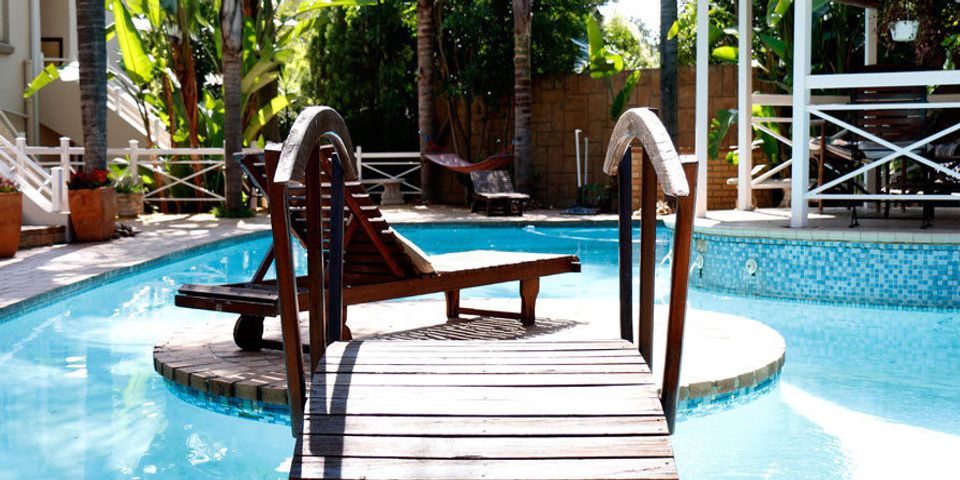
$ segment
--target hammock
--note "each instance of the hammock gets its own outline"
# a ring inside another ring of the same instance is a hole
[[[477,163],[472,163],[465,160],[455,153],[449,152],[429,151],[424,153],[424,157],[434,163],[454,171],[461,173],[468,173],[476,171],[485,171],[503,169],[513,161],[512,146],[504,150],[493,155]]]

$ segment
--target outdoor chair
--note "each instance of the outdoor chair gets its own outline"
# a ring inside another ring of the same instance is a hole
[[[857,89],[852,96],[852,104],[866,105],[866,109],[852,110],[850,123],[861,130],[902,148],[908,146],[925,137],[928,130],[928,121],[925,108],[888,108],[888,104],[918,104],[927,102],[927,93],[924,87],[903,86],[899,87],[869,87]],[[851,134],[827,137],[824,133],[820,139],[811,142],[811,154],[819,159],[817,184],[828,182],[864,165],[881,160],[894,152],[888,147],[870,139]],[[901,157],[893,162],[872,170],[873,182],[864,182],[858,179],[852,179],[834,188],[835,192],[851,194],[858,190],[868,193],[885,194],[905,194],[930,193],[933,186],[929,172],[912,164],[908,159]],[[862,205],[863,201],[845,202],[851,210],[851,228],[859,225],[858,207]],[[877,201],[877,208],[884,207],[883,218],[889,218],[890,207],[894,202],[890,200]],[[931,213],[929,205],[924,204],[923,226],[928,227]],[[890,67],[872,66],[866,70],[870,72],[883,71]],[[928,154],[928,148],[924,147],[913,152],[922,155]]]
[[[472,187],[472,196],[471,211],[476,212],[483,209],[489,217],[492,213],[501,213],[508,215],[515,213],[519,216],[523,215],[524,203],[530,200],[530,195],[516,192],[508,172],[504,170],[495,170],[493,171],[476,171],[470,172]]]
[[[345,283],[343,311],[346,315],[346,306],[441,292],[445,293],[447,318],[455,318],[462,314],[478,314],[519,320],[526,326],[534,323],[540,277],[581,270],[579,259],[573,255],[544,254],[490,251],[471,251],[429,256],[390,227],[361,183],[348,175],[342,200],[345,214],[343,276]],[[243,283],[220,285],[182,285],[175,299],[177,306],[240,314],[234,329],[234,341],[242,349],[280,348],[279,342],[262,339],[264,318],[280,315],[277,281],[264,278],[274,260],[274,249],[272,245],[251,280]],[[306,249],[319,234],[311,222],[322,223],[323,232],[329,231],[331,196],[330,184],[332,147],[326,146],[315,153],[320,160],[310,163],[321,169],[314,185],[302,184],[286,188],[292,233]],[[504,312],[460,307],[461,289],[512,281],[520,281],[521,312]],[[237,156],[251,181],[269,197],[272,193],[269,188],[277,166],[280,145],[269,145],[264,153]],[[298,302],[306,309],[314,292],[308,288],[307,277],[301,277]],[[322,219],[308,219],[307,211],[319,201],[322,205]],[[329,241],[325,232],[323,248],[326,252]]]

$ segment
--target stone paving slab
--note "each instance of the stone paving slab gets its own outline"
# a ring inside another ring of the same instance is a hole
[[[122,222],[141,232],[135,237],[122,238],[106,242],[61,244],[19,251],[14,258],[0,260],[0,316],[11,313],[11,306],[46,293],[67,287],[77,288],[83,282],[104,274],[122,271],[176,253],[221,240],[228,240],[269,229],[268,217],[263,216],[247,219],[219,219],[207,214],[191,215],[147,215],[136,221]]]
[[[356,339],[425,340],[514,340],[531,339],[553,341],[605,338],[619,338],[616,302],[551,299],[541,299],[538,304],[538,317],[536,326],[525,328],[513,320],[465,316],[463,320],[445,321],[443,300],[423,300],[384,302],[350,307],[349,323]],[[784,363],[785,341],[776,331],[758,322],[731,315],[688,309],[683,364],[681,377],[680,400],[707,398],[754,387],[779,374]],[[166,378],[203,392],[274,404],[287,404],[283,354],[278,351],[242,352],[234,344],[232,338],[233,320],[216,320],[176,332],[154,349],[155,369]],[[665,307],[657,309],[654,375],[661,381],[667,312]],[[517,302],[506,299],[474,299],[473,303],[481,302],[489,309],[517,309]],[[265,337],[279,338],[278,320],[267,319]]]

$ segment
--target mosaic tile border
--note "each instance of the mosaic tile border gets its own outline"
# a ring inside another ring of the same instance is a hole
[[[702,417],[728,410],[752,401],[774,389],[779,383],[781,372],[778,371],[775,375],[767,378],[752,386],[701,398],[687,399],[678,401],[678,422],[688,418]]]
[[[164,379],[164,383],[167,389],[180,400],[200,408],[217,413],[233,417],[280,425],[291,426],[289,410],[286,405],[277,405],[233,397],[217,395],[181,385],[169,379]]]
[[[773,238],[730,236],[695,232],[691,279],[691,286],[715,291],[816,303],[836,303],[900,309],[960,309],[960,244],[855,242],[834,240],[793,240]]]

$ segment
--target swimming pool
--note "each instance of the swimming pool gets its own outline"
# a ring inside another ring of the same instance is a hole
[[[188,403],[152,369],[152,347],[172,331],[218,314],[175,308],[171,297],[181,283],[217,283],[247,279],[268,244],[262,237],[150,269],[0,322],[0,478],[283,478],[293,441],[286,426],[227,416]],[[923,476],[923,467],[942,474],[957,471],[960,446],[960,313],[953,311],[904,311],[766,300],[691,290],[691,307],[754,318],[776,328],[787,340],[787,360],[779,386],[745,404],[707,416],[692,416],[679,422],[674,440],[680,474],[686,478],[870,478],[908,468],[906,477]],[[478,248],[575,253],[585,262],[582,274],[544,278],[541,298],[616,298],[616,229],[609,227],[540,226],[536,227],[402,226],[398,229],[431,254]],[[515,285],[483,287],[471,295],[515,297]],[[659,232],[658,257],[667,254],[669,231]],[[665,300],[666,283],[661,281],[656,294]]]

